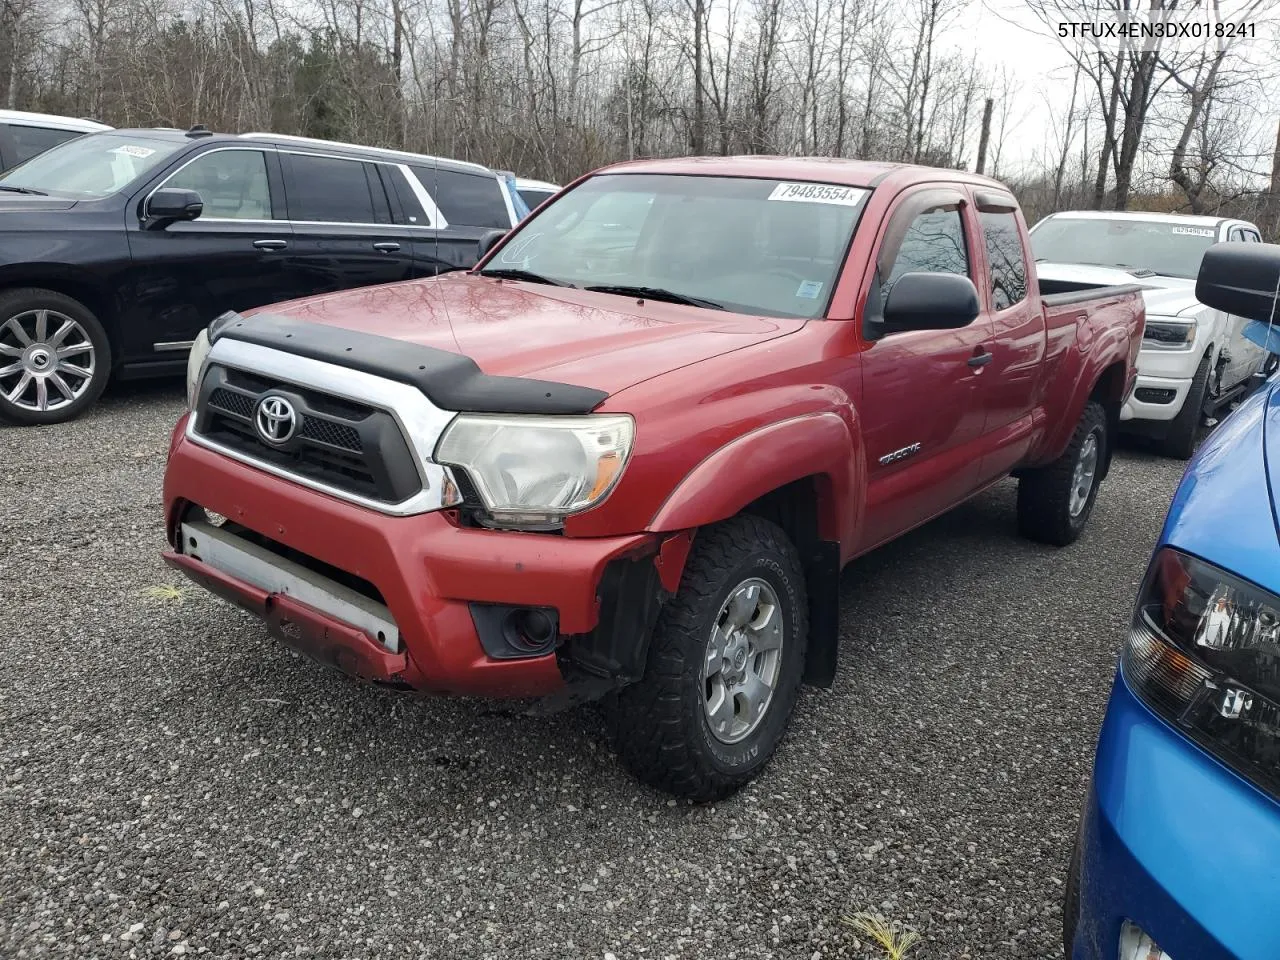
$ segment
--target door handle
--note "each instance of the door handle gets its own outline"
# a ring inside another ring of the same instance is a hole
[[[971,368],[980,369],[991,362],[994,358],[993,354],[987,351],[982,347],[976,347],[974,355],[967,362]]]
[[[253,242],[253,246],[258,249],[265,250],[279,250],[287,248],[288,244],[287,240],[277,239],[261,239]]]
[[[401,244],[397,242],[379,242],[372,245],[374,249],[384,253],[395,252],[401,250]]]

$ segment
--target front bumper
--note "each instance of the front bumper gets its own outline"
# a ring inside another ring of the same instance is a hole
[[[1098,743],[1093,782],[1080,832],[1080,913],[1072,960],[1116,960],[1122,923],[1127,919],[1141,928],[1174,960],[1275,960],[1280,951],[1280,815],[1280,806],[1216,761],[1150,712],[1118,674]]]
[[[1120,421],[1172,421],[1180,411],[1191,387],[1192,379],[1176,379],[1139,374],[1133,391],[1122,408]],[[1159,397],[1160,402],[1139,399],[1152,393]]]
[[[189,442],[181,421],[174,432],[164,486],[166,526],[171,546],[164,559],[202,585],[261,617],[276,636],[313,658],[365,679],[426,692],[499,697],[533,697],[563,693],[566,682],[555,651],[536,656],[496,657],[486,652],[477,624],[480,608],[494,605],[555,611],[560,637],[589,636],[602,621],[602,581],[611,565],[647,563],[658,548],[657,537],[648,534],[582,539],[543,534],[508,533],[460,526],[442,511],[394,518],[272,476]],[[179,528],[195,506],[210,511],[292,553],[372,585],[397,629],[396,643],[377,637],[362,617],[341,618],[334,604],[306,604],[304,596],[267,589],[251,578],[205,561],[198,550],[184,549]]]

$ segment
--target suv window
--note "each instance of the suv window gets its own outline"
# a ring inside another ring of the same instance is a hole
[[[969,276],[969,264],[962,219],[958,204],[948,204],[927,209],[916,216],[904,236],[886,282],[887,287],[908,272],[927,272],[950,273],[965,276]]]
[[[1021,302],[1027,294],[1027,273],[1022,243],[1018,229],[1016,215],[1010,211],[985,211],[980,213],[985,245],[990,263],[992,302],[994,310],[1001,310]]]
[[[162,187],[193,190],[199,194],[204,204],[202,219],[235,219],[268,220],[273,218],[265,154],[259,150],[232,149],[214,151],[201,155],[179,170],[163,183]]]
[[[8,128],[16,149],[16,163],[21,163],[55,146],[83,135],[76,131],[10,123]]]
[[[498,178],[492,174],[470,173],[415,164],[411,169],[423,187],[432,197],[441,213],[450,224],[466,226],[507,229],[511,227],[511,219]]]
[[[285,154],[291,174],[287,184],[287,202],[290,220],[309,222],[375,224],[377,220],[367,172],[368,163],[362,161],[298,154]]]

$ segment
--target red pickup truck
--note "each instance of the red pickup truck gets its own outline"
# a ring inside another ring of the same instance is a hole
[[[996,181],[955,171],[838,160],[747,157],[634,162],[580,179],[509,234],[490,238],[477,268],[426,280],[349,291],[221,317],[196,341],[189,370],[190,410],[174,428],[165,481],[166,560],[206,587],[262,617],[277,637],[322,662],[391,689],[536,699],[545,707],[601,698],[621,759],[643,781],[700,801],[727,795],[760,771],[783,736],[801,684],[831,685],[837,668],[839,572],[848,561],[940,514],[1012,473],[1019,478],[1018,527],[1029,538],[1064,546],[1079,537],[1110,464],[1118,414],[1133,384],[1144,315],[1137,287],[1042,291],[1015,198]]]

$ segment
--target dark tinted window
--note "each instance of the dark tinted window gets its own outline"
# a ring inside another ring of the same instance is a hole
[[[371,224],[377,222],[364,162],[358,161],[286,153],[287,164],[292,173],[286,191],[290,219],[298,221]]]
[[[1025,298],[1027,290],[1027,274],[1022,245],[1015,214],[1011,212],[982,212],[980,215],[988,258],[990,262],[993,309],[1000,310],[1021,302]]]
[[[955,204],[928,209],[916,216],[905,234],[887,281],[890,285],[903,275],[912,272],[929,272],[948,273],[967,276],[969,272],[967,252],[960,210]]]
[[[494,175],[474,174],[425,166],[415,166],[411,168],[424,188],[434,199],[438,208],[450,224],[479,227],[510,228],[511,220],[499,181]]]
[[[531,210],[536,209],[540,204],[553,195],[553,191],[527,188],[517,191]]]
[[[9,124],[10,134],[14,141],[16,150],[16,162],[20,163],[66,141],[73,139],[84,134],[73,131],[26,125]]]

